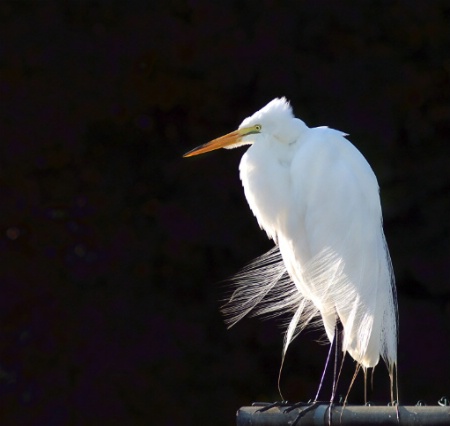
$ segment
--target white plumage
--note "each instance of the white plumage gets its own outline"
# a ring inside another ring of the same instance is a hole
[[[344,133],[326,127],[310,128],[293,116],[292,110],[285,98],[275,99],[259,111],[244,120],[238,130],[189,152],[186,157],[222,147],[231,148],[243,145],[251,145],[243,157],[239,167],[246,198],[260,226],[276,244],[275,248],[259,258],[235,277],[236,291],[224,309],[232,325],[248,313],[275,315],[284,312],[291,312],[293,316],[286,332],[283,356],[292,339],[309,323],[321,321],[331,343],[334,338],[337,319],[341,321],[343,329],[342,351],[347,352],[365,369],[376,366],[381,356],[387,364],[392,382],[397,359],[397,311],[394,278],[389,254],[382,227],[382,216],[377,179],[364,157],[346,138]]]

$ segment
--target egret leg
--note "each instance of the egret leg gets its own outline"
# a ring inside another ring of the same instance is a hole
[[[329,425],[331,425],[332,419],[332,407],[334,403],[335,398],[338,384],[344,361],[344,357],[342,353],[343,335],[342,337],[343,329],[341,322],[338,320],[335,327],[335,335],[334,339],[336,343],[335,344],[335,352],[333,373],[333,377],[332,394],[330,400],[328,415],[328,419]],[[341,360],[340,364],[339,371],[338,370],[339,358],[341,355]]]
[[[367,390],[367,372],[368,372],[367,368],[365,368],[363,369],[364,377],[364,404],[367,404],[368,399]],[[373,373],[372,376],[373,378]]]
[[[329,351],[327,356],[325,365],[321,378],[317,392],[315,397],[314,402],[317,402],[319,397],[319,394],[323,385],[324,380],[325,376],[328,366],[335,340],[335,337],[330,344],[330,346]]]
[[[353,376],[347,392],[346,396],[344,400],[344,404],[343,405],[345,406],[347,402],[348,397],[355,380],[358,374],[361,367],[361,364],[358,363],[356,366],[354,375]]]
[[[318,390],[315,397],[314,402],[318,401],[320,392],[322,388],[325,378],[326,373],[333,349],[334,349],[335,353],[334,360],[333,379],[332,392],[331,402],[333,402],[335,397],[336,392],[338,383],[342,369],[345,357],[343,354],[340,363],[339,372],[338,369],[339,357],[342,351],[342,324],[338,321],[335,327],[335,332],[333,340],[330,345],[330,348],[327,357],[323,373],[322,374]]]
[[[343,328],[341,322],[338,320],[335,327],[335,338],[334,336],[335,344],[335,352],[333,374],[333,380],[332,393],[330,401],[330,404],[333,404],[335,397],[339,380],[343,365],[344,357],[342,353],[343,335]],[[340,361],[339,372],[338,369],[339,359],[341,357]]]

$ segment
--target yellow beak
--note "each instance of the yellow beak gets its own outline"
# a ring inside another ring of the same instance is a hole
[[[205,153],[214,150],[228,146],[233,144],[239,142],[242,137],[245,133],[243,128],[238,130],[234,131],[223,136],[206,143],[195,148],[183,155],[183,157],[189,157]]]
[[[226,147],[240,142],[243,137],[248,135],[255,134],[260,134],[262,126],[258,124],[250,127],[241,128],[209,142],[195,148],[183,155],[183,157],[190,157],[221,148],[225,148]]]

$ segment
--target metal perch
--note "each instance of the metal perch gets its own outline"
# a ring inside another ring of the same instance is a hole
[[[345,406],[332,406],[331,413],[331,425],[338,425],[414,425],[434,425],[450,425],[450,406],[398,406],[399,420],[397,416],[397,410],[395,406]],[[256,403],[252,406],[240,408],[237,413],[237,426],[286,426],[329,425],[329,411],[330,407],[329,403],[295,405],[286,405],[260,404]]]

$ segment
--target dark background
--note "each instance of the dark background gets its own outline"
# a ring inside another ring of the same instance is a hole
[[[290,98],[296,114],[310,126],[326,125],[345,131],[371,164],[380,182],[386,233],[398,282],[400,321],[399,372],[401,403],[413,404],[420,398],[432,404],[450,391],[450,287],[450,220],[450,4],[446,1],[268,1],[225,2],[181,1],[153,2],[0,2],[0,232],[0,409],[2,425],[119,424],[148,425],[233,424],[236,408],[256,400],[272,401],[279,398],[276,385],[282,345],[280,322],[247,319],[228,332],[218,311],[226,292],[226,279],[273,245],[259,229],[246,203],[238,176],[238,162],[244,150],[222,151],[191,159],[181,159],[183,152],[236,128],[242,120],[278,95]],[[290,400],[306,400],[314,396],[329,347],[316,343],[322,334],[305,332],[290,347],[282,380],[283,395]],[[381,363],[376,372],[374,400],[384,404],[389,400],[387,372]],[[350,403],[361,403],[362,374],[350,395]],[[344,395],[355,365],[349,359],[342,381]]]

